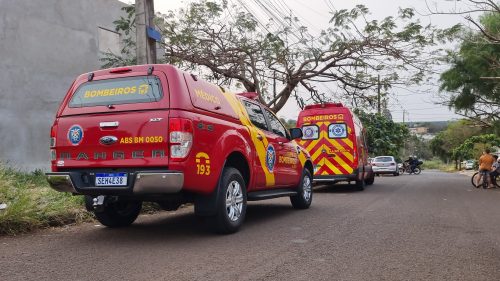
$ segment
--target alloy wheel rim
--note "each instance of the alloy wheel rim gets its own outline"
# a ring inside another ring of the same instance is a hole
[[[226,193],[226,210],[228,218],[232,221],[236,221],[240,218],[242,214],[243,204],[243,194],[241,186],[238,181],[231,181],[228,186]]]
[[[312,187],[310,178],[307,176],[305,176],[303,182],[303,198],[307,201],[309,201],[311,197],[312,191]]]

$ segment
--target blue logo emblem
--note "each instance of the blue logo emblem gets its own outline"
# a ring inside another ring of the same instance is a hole
[[[274,147],[270,144],[269,144],[266,151],[266,165],[267,167],[270,172],[273,172],[274,164],[275,166],[276,155]]]
[[[83,130],[81,126],[77,125],[72,125],[74,126],[71,126],[68,132],[68,139],[72,145],[79,145],[81,141],[83,138]]]
[[[347,131],[346,124],[342,124],[333,124],[329,125],[329,131],[328,131],[330,139],[331,138],[346,138],[347,136]]]

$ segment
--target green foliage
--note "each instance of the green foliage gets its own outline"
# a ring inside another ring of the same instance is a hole
[[[30,231],[37,228],[62,225],[79,222],[87,221],[91,219],[91,215],[84,210],[82,197],[75,197],[70,194],[57,192],[51,189],[46,182],[44,174],[40,171],[36,171],[31,173],[25,173],[0,165],[0,203],[7,203],[7,208],[0,211],[0,234],[16,234]]]
[[[406,139],[404,146],[404,151],[405,155],[403,155],[404,159],[411,155],[417,156],[420,159],[430,159],[434,156],[430,148],[430,142],[424,139],[417,135],[414,135],[410,134]]]
[[[115,31],[120,33],[122,35],[121,39],[121,43],[123,46],[120,54],[116,54],[109,52],[102,53],[103,58],[99,58],[102,63],[101,67],[104,68],[116,67],[129,65],[133,65],[137,64],[136,56],[135,29],[135,5],[130,5],[122,8],[122,10],[126,13],[126,17],[119,17],[121,18],[112,22],[115,24]]]
[[[370,155],[374,156],[383,155],[389,155],[398,156],[400,151],[409,135],[409,130],[405,125],[396,123],[386,117],[376,114],[369,113],[359,110],[354,110],[362,122],[367,134],[367,144],[370,150]]]
[[[491,127],[500,120],[500,44],[491,42],[482,32],[476,31],[469,31],[464,34],[464,39],[461,43],[457,52],[449,52],[446,58],[446,62],[450,64],[451,68],[441,74],[440,81],[440,90],[449,92],[449,105],[457,111],[483,125]],[[500,37],[500,12],[485,13],[480,19],[480,22],[484,27],[486,31],[495,36]]]
[[[315,103],[334,100],[344,97],[356,99],[356,104],[370,104],[372,88],[378,84],[377,74],[381,75],[382,86],[386,89],[395,84],[413,84],[421,81],[434,61],[435,53],[425,51],[426,47],[434,45],[437,32],[432,26],[423,26],[415,18],[413,9],[401,9],[398,15],[379,20],[369,20],[370,14],[366,6],[360,5],[333,13],[329,24],[321,31],[319,36],[312,36],[304,25],[293,15],[288,14],[262,22],[255,18],[246,6],[223,0],[214,1],[200,0],[188,3],[186,7],[163,15],[157,14],[156,24],[165,39],[163,46],[166,52],[165,61],[186,70],[194,72],[208,80],[227,87],[242,88],[246,91],[259,93],[260,100],[276,112],[282,108],[291,96],[297,97],[297,91],[302,88],[306,94],[307,102]],[[133,27],[132,18],[130,13],[127,18],[123,18],[116,22],[119,32]],[[318,82],[331,82],[332,92],[320,93],[315,89]],[[111,57],[105,59],[106,67],[121,65],[126,61]],[[124,49],[122,57],[129,57],[130,52]]]
[[[444,163],[441,159],[437,158],[434,158],[423,162],[422,168],[425,169],[435,169],[440,170],[446,172],[450,172],[455,170],[453,165]]]
[[[469,138],[473,136],[480,135],[484,130],[469,121],[465,120],[461,120],[449,124],[446,130],[443,131],[436,135],[436,137],[430,142],[430,147],[434,155],[440,158],[442,161],[447,162],[450,160],[462,160],[454,156],[453,150],[461,145],[465,141]]]
[[[455,159],[463,159],[478,158],[478,155],[473,155],[473,150],[476,144],[483,144],[489,146],[500,146],[500,137],[494,134],[484,134],[482,135],[472,136],[464,141],[461,145],[457,147],[452,150],[452,157]]]

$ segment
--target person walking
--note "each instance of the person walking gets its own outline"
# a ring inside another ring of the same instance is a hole
[[[479,159],[479,176],[478,181],[475,187],[479,187],[479,182],[480,184],[483,177],[487,180],[488,184],[488,188],[491,188],[491,183],[490,172],[492,168],[493,163],[495,162],[495,158],[490,154],[490,150],[489,149],[485,149],[483,153]]]

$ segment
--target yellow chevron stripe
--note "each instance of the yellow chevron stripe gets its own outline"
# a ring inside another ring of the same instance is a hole
[[[324,164],[331,169],[334,173],[335,174],[343,174],[342,171],[341,171],[332,163],[326,158],[324,160]]]
[[[347,172],[352,173],[352,169],[350,165],[345,162],[342,158],[338,157],[333,157],[335,158],[330,158],[334,161],[340,166],[344,168]]]
[[[315,154],[311,155],[311,159],[314,161],[318,159],[318,157],[322,154],[322,150],[324,145],[322,145],[313,153]]]
[[[328,139],[328,142],[332,144],[333,146],[342,151],[343,150],[345,149],[342,145],[335,140],[331,139]],[[354,161],[354,157],[353,157],[352,153],[351,153],[347,151],[344,151],[342,152],[348,160],[352,163]]]

